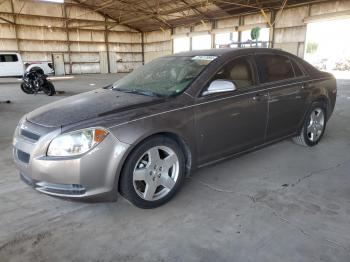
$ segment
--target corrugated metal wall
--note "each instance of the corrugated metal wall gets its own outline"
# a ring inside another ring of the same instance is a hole
[[[46,62],[51,61],[53,53],[64,53],[65,71],[68,74],[96,73],[105,72],[110,68],[110,72],[129,72],[142,63],[142,54],[141,33],[125,26],[117,25],[113,20],[107,20],[104,16],[85,8],[77,6],[75,3],[70,3],[66,1],[65,5],[61,4],[43,3],[15,0],[7,0],[0,5],[0,16],[15,23],[15,25],[0,19],[0,50],[5,51],[19,51],[25,62]],[[107,60],[107,68],[100,68],[104,65],[101,61],[107,58],[109,65]],[[108,51],[110,55],[106,55]]]
[[[219,30],[220,32],[237,30],[241,31],[248,30],[257,25],[268,27],[265,18],[260,14],[249,15],[219,20],[212,23],[199,24],[191,27],[178,27],[172,30],[162,30],[150,32],[141,33],[125,26],[120,25],[98,13],[79,6],[74,2],[66,1],[65,5],[59,4],[14,0],[6,0],[0,4],[0,16],[5,19],[0,21],[0,51],[20,51],[25,62],[34,62],[51,61],[53,53],[60,53],[64,54],[65,70],[67,74],[96,73],[109,71],[113,73],[120,72],[128,72],[141,65],[143,59],[147,62],[158,57],[171,54],[173,49],[172,42],[172,33],[176,35],[183,35],[192,33]],[[278,12],[274,15],[277,19],[270,40],[274,42],[274,47],[283,49],[302,57],[304,53],[306,33],[306,18],[350,10],[350,1],[338,1],[330,3],[324,2],[286,9],[282,13]],[[142,48],[142,37],[144,42],[144,48]],[[273,14],[267,13],[268,17]]]
[[[144,33],[144,42],[145,62],[147,62],[159,57],[167,55],[172,54],[172,48],[171,31],[169,30],[165,30],[163,31],[162,30],[158,31],[148,32]]]

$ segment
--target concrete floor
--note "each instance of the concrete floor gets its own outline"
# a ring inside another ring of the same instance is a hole
[[[86,203],[67,201],[40,194],[21,182],[11,158],[11,136],[20,117],[25,113],[39,106],[73,94],[106,85],[120,76],[113,75],[78,76],[74,79],[55,82],[57,89],[67,91],[65,95],[50,97],[40,94],[35,96],[22,94],[17,82],[0,79],[0,100],[12,99],[12,104],[0,104],[0,261],[209,261],[280,262],[325,261],[350,262],[350,81],[340,80],[338,100],[335,113],[329,122],[323,141],[315,148],[306,148],[295,145],[288,140],[236,159],[229,160],[198,171],[185,184],[183,188],[171,202],[155,210],[143,210],[136,208],[121,198],[116,203]]]

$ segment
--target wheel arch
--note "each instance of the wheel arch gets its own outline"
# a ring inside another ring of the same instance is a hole
[[[320,96],[314,99],[313,103],[318,102],[325,103],[327,106],[328,102],[328,98],[324,95],[320,95]]]
[[[186,168],[186,176],[189,176],[191,168],[192,168],[193,160],[193,155],[189,145],[188,145],[182,137],[177,134],[173,132],[165,131],[160,132],[154,133],[142,138],[142,139],[136,142],[130,149],[127,153],[126,157],[124,159],[120,169],[119,170],[119,175],[116,176],[116,181],[118,185],[117,187],[119,192],[119,183],[121,178],[121,174],[123,171],[126,163],[129,157],[134,150],[141,144],[147,140],[152,138],[155,137],[160,136],[169,138],[176,142],[180,147],[183,153],[184,153],[186,164],[185,162]]]
[[[175,141],[176,141],[177,145],[178,143],[184,154],[186,162],[186,175],[189,175],[190,171],[192,167],[193,159],[192,152],[189,145],[185,142],[185,140],[175,133],[171,132],[161,132],[157,134],[154,135],[158,135],[167,137]]]
[[[29,71],[29,70],[34,69],[34,68],[43,70],[44,74],[45,72],[45,71],[43,67],[42,68],[41,64],[32,64],[30,65],[25,69]]]
[[[300,132],[307,118],[314,103],[321,103],[325,105],[326,117],[328,115],[329,99],[324,95],[320,95],[320,96],[313,98],[310,102],[300,124],[299,125],[298,132]],[[327,121],[328,119],[328,117],[327,117]]]
[[[319,96],[314,99],[313,100],[310,104],[308,110],[308,114],[311,108],[314,103],[320,103],[324,104],[325,108],[324,108],[326,112],[325,111],[327,118],[328,121],[328,112],[329,104],[329,100],[325,95],[321,95]]]

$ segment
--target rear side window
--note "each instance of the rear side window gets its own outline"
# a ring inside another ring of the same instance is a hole
[[[16,54],[2,54],[4,55],[0,55],[0,62],[17,62],[18,60],[18,58]]]
[[[259,77],[261,83],[265,83],[279,81],[287,79],[294,78],[294,73],[293,68],[291,62],[288,57],[279,55],[256,55],[259,69]]]
[[[293,60],[291,60],[295,74],[296,77],[300,77],[304,76],[304,74],[301,69],[299,65]]]
[[[306,74],[312,77],[318,77],[323,74],[317,69],[313,66],[307,62],[303,60],[300,62],[303,68],[306,72]]]

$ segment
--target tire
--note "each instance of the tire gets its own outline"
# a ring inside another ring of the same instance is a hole
[[[49,81],[45,81],[47,82],[43,85],[42,89],[46,95],[47,94],[49,96],[51,96],[55,94],[56,93],[55,90],[54,85]]]
[[[183,183],[185,176],[185,156],[179,145],[173,140],[169,138],[161,136],[156,136],[148,139],[140,144],[131,152],[126,161],[121,174],[119,185],[119,191],[124,197],[137,207],[145,209],[156,208],[168,202],[177,192]]]
[[[324,134],[326,126],[327,121],[326,114],[326,108],[324,104],[320,102],[314,102],[311,107],[307,115],[302,128],[299,135],[293,138],[294,143],[304,146],[311,147],[317,145],[322,138]]]
[[[30,88],[27,87],[25,83],[21,83],[21,85],[20,86],[22,91],[27,94],[34,94],[34,91]]]

